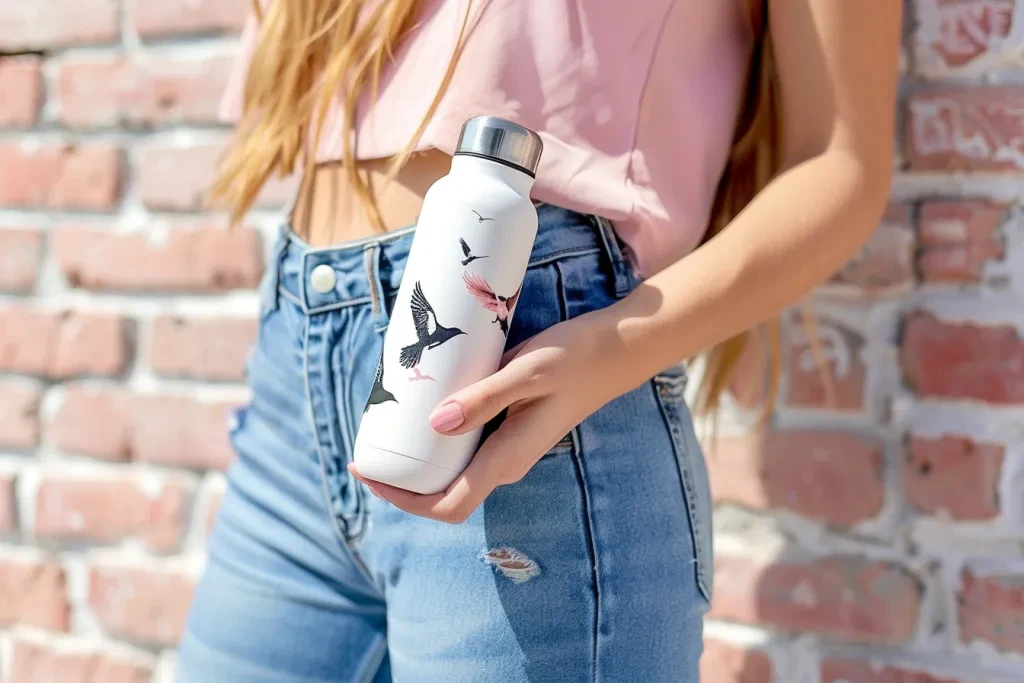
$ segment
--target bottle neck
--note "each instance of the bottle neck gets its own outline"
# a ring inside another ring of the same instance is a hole
[[[451,175],[475,175],[483,173],[498,178],[511,187],[524,198],[528,198],[535,179],[525,172],[490,159],[462,154],[453,156],[450,172]]]

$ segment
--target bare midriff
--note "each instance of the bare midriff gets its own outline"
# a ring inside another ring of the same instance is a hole
[[[328,246],[381,233],[381,229],[372,223],[342,164],[331,162],[317,165],[303,187],[292,218],[293,229],[310,244],[317,247]],[[388,159],[370,159],[357,162],[358,171],[368,183],[375,197],[385,231],[393,231],[416,223],[424,195],[433,182],[448,173],[451,156],[436,150],[429,150],[413,155],[389,184],[384,184]]]

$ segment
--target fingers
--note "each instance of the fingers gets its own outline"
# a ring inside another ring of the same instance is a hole
[[[429,495],[418,494],[379,482],[368,480],[360,475],[353,464],[348,465],[349,471],[357,478],[365,483],[374,494],[408,513],[448,523],[455,524],[464,522],[499,483],[498,471],[479,465],[474,468],[475,457],[470,466],[443,492]]]
[[[540,458],[563,436],[566,430],[556,426],[556,422],[541,402],[505,422],[481,447],[467,467],[444,492],[430,495],[417,494],[378,482],[367,480],[360,475],[353,464],[349,464],[349,472],[368,485],[375,494],[401,509],[412,514],[452,524],[464,522],[484,501],[497,486],[516,482],[524,476]]]
[[[443,434],[456,435],[466,433],[482,426],[514,402],[530,398],[538,393],[539,387],[529,380],[528,363],[509,363],[497,372],[455,393],[439,405],[430,416],[431,428]]]

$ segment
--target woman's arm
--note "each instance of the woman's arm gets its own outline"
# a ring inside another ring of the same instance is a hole
[[[508,416],[500,428],[484,443],[465,472],[443,493],[425,497],[371,482],[373,491],[412,513],[452,522],[463,521],[497,485],[517,481],[564,435],[593,411],[673,364],[773,316],[832,274],[859,249],[880,221],[889,191],[902,2],[898,0],[769,0],[769,11],[782,97],[785,168],[727,228],[709,242],[644,283],[616,305],[552,327],[506,355],[507,361],[499,372],[453,395],[434,412],[460,424],[445,431],[456,435],[479,427],[508,406]]]
[[[644,283],[630,297],[601,313],[602,324],[615,330],[633,362],[621,367],[617,386],[629,386],[686,357],[772,317],[841,267],[865,242],[881,219],[889,193],[902,4],[896,0],[845,2],[833,0],[774,0],[768,4],[782,97],[784,153],[784,172],[771,182],[726,229],[702,247]]]

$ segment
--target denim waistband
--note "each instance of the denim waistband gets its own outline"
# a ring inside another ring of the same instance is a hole
[[[312,247],[284,224],[275,246],[262,287],[263,311],[276,308],[279,295],[287,297],[306,314],[313,314],[354,305],[370,303],[379,311],[381,302],[397,293],[405,267],[415,226],[323,248]],[[616,296],[622,297],[630,290],[632,273],[610,221],[547,204],[538,204],[538,234],[531,254],[530,267],[567,256],[603,252],[614,276]],[[319,269],[319,282],[334,283],[331,287],[312,287],[315,269]]]

